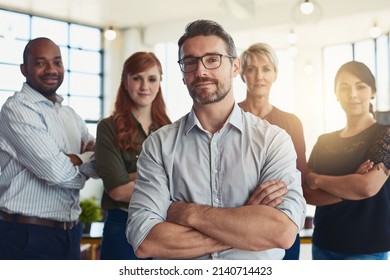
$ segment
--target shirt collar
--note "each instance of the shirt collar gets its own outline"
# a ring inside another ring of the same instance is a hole
[[[50,102],[52,105],[52,102],[43,95],[34,89],[25,82],[23,83],[22,92],[28,93],[28,98],[29,98],[31,102],[35,103],[44,102]],[[63,97],[57,94],[56,95],[56,103],[57,103],[61,104],[64,99]]]
[[[239,107],[237,103],[235,103],[232,112],[224,126],[224,127],[228,124],[229,124],[235,127],[239,130],[242,131],[243,125],[243,114],[244,114],[243,110]],[[192,106],[192,108],[188,115],[185,127],[185,133],[187,136],[189,132],[196,126],[200,128],[202,127],[194,112],[194,108]]]

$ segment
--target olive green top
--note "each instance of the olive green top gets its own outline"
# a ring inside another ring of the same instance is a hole
[[[136,165],[140,151],[130,150],[121,150],[115,141],[116,135],[113,124],[112,117],[104,118],[98,123],[96,139],[96,150],[95,154],[97,173],[103,182],[104,188],[101,204],[103,210],[122,209],[128,209],[128,203],[116,201],[111,198],[108,193],[117,187],[126,184],[130,182],[129,173],[136,172]],[[142,144],[147,137],[147,136],[140,123],[134,117],[134,120],[137,124],[139,132],[139,140]]]

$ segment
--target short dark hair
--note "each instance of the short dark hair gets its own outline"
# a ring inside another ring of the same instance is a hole
[[[55,44],[53,41],[48,38],[44,37],[37,37],[39,38],[32,39],[27,43],[24,49],[23,54],[23,64],[27,64],[28,60],[29,51],[29,47],[34,43],[38,41],[49,41]]]
[[[178,41],[179,52],[178,54],[180,60],[180,51],[182,46],[186,40],[198,36],[209,36],[214,35],[222,39],[226,43],[227,49],[227,54],[233,57],[237,57],[237,54],[235,44],[233,38],[225,31],[221,25],[214,21],[208,20],[197,20],[188,24],[185,29],[185,33],[182,35]]]

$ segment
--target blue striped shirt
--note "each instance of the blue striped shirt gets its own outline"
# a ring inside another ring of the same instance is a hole
[[[83,161],[88,153],[83,154],[83,143],[94,141],[94,137],[89,133],[85,123],[70,107],[61,105],[63,98],[57,94],[57,102],[54,103],[24,83],[21,91],[15,93],[13,97],[9,98],[3,106],[0,113],[0,210],[7,212],[62,221],[73,221],[77,220],[81,211],[79,204],[79,193],[88,177],[96,177],[92,160],[87,160],[79,166],[73,166],[67,154],[82,154]]]

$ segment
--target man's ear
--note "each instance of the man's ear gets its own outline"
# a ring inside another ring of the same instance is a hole
[[[20,64],[20,70],[24,77],[25,76],[26,78],[27,73],[27,69],[25,64]]]
[[[232,68],[233,73],[233,77],[235,77],[240,74],[240,70],[241,64],[240,57],[239,59],[238,57],[233,60],[233,66],[232,64],[233,70]]]

